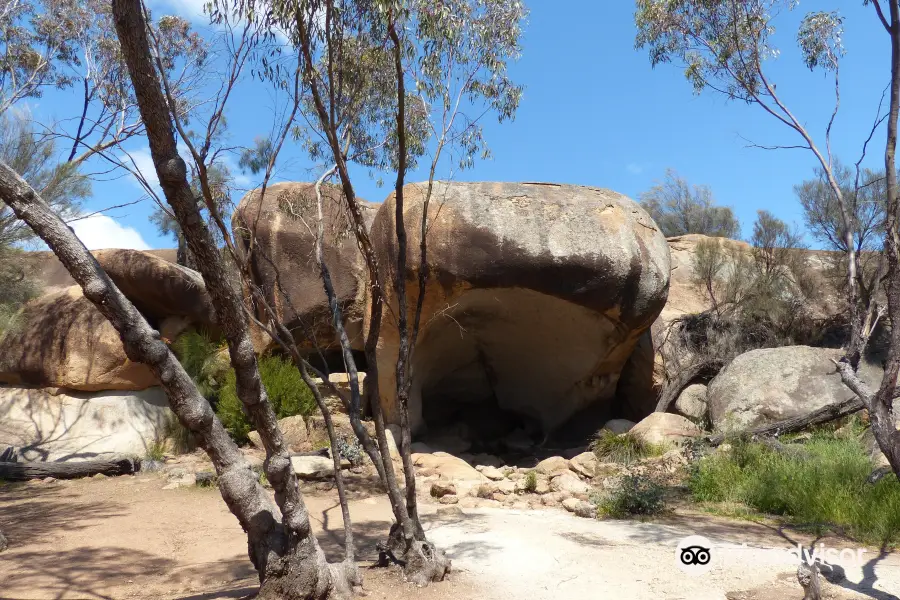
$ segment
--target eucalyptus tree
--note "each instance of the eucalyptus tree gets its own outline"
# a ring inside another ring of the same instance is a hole
[[[411,462],[408,399],[412,378],[411,367],[428,274],[427,253],[428,210],[435,177],[442,164],[454,170],[471,167],[477,158],[489,156],[482,130],[482,118],[490,113],[504,120],[513,117],[522,93],[507,75],[507,64],[518,57],[520,33],[527,11],[518,1],[444,0],[397,2],[375,1],[342,2],[324,1],[295,3],[271,2],[264,12],[253,2],[238,2],[233,7],[238,16],[255,18],[287,38],[288,46],[269,56],[262,73],[282,89],[299,73],[305,86],[302,107],[308,126],[301,134],[313,158],[327,163],[323,180],[336,176],[366,266],[370,297],[365,348],[368,366],[367,391],[375,419],[382,474],[396,519],[386,550],[404,556],[409,577],[421,579],[421,573],[410,573],[410,567],[433,562],[441,574],[440,561],[420,560],[429,551],[417,512],[414,474]],[[350,165],[360,164],[380,173],[394,173],[396,262],[380,265],[363,218]],[[407,494],[403,500],[389,456],[379,386],[378,342],[383,317],[393,318],[401,340],[394,376],[400,413],[400,449]],[[407,300],[408,253],[404,213],[406,172],[428,159],[429,178],[423,200],[417,298],[414,305]],[[340,309],[329,287],[327,265],[320,263],[336,326],[340,328]],[[345,337],[341,337],[346,362],[354,363]],[[386,313],[387,286],[393,286],[393,299]],[[274,144],[260,144],[268,153]]]
[[[884,376],[876,393],[856,377],[857,366],[880,311],[878,296],[861,294],[861,269],[852,208],[840,184],[831,147],[831,131],[840,109],[840,60],[843,56],[843,17],[836,11],[815,11],[804,16],[796,37],[806,68],[823,70],[830,78],[835,90],[831,114],[823,134],[816,138],[784,101],[766,67],[779,54],[773,40],[778,13],[796,8],[795,0],[637,0],[635,19],[638,30],[636,47],[648,49],[652,65],[680,61],[696,93],[708,91],[758,107],[797,135],[798,143],[788,146],[760,146],[768,148],[801,148],[813,153],[832,194],[840,220],[840,231],[847,256],[847,285],[852,335],[844,356],[837,366],[845,383],[860,397],[859,407],[868,408],[875,436],[896,474],[900,472],[900,431],[896,430],[893,403],[900,366],[900,327],[893,327]],[[885,78],[889,78],[889,103],[885,116],[878,112],[871,129],[861,133],[864,156],[875,129],[885,120],[887,131],[884,158],[886,208],[883,226],[884,243],[878,279],[885,283],[888,313],[892,322],[900,321],[900,240],[897,229],[900,207],[897,190],[896,146],[898,114],[900,110],[900,0],[863,0],[863,4],[871,7],[872,29],[884,32],[890,42],[890,60],[884,63]]]
[[[678,236],[688,234],[699,234],[736,239],[740,236],[740,223],[729,206],[716,206],[714,196],[711,189],[704,185],[691,185],[672,169],[666,169],[665,179],[641,194],[640,203],[659,226],[666,237]]]

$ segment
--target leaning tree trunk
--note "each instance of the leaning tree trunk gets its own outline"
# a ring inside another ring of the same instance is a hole
[[[283,562],[282,556],[288,544],[288,535],[281,523],[278,509],[272,504],[256,476],[206,400],[160,336],[115,285],[71,229],[53,212],[42,198],[8,166],[0,161],[0,198],[49,246],[72,277],[82,288],[85,296],[110,322],[119,334],[127,357],[133,361],[147,364],[166,393],[171,409],[209,456],[217,472],[220,492],[232,513],[237,517],[248,537],[249,556],[261,577]],[[306,594],[302,598],[325,598],[325,592],[318,595]]]
[[[178,153],[170,108],[163,93],[150,48],[144,12],[140,0],[113,0],[113,16],[124,59],[128,69],[147,134],[152,158],[164,195],[171,206],[215,308],[217,324],[226,339],[236,377],[236,391],[266,450],[265,472],[275,492],[275,499],[282,512],[287,543],[280,551],[279,561],[271,563],[262,574],[260,598],[323,598],[333,586],[345,592],[348,587],[344,568],[329,569],[311,529],[309,517],[275,413],[260,380],[257,361],[241,299],[229,282],[220,253],[201,215],[187,178],[187,167]]]

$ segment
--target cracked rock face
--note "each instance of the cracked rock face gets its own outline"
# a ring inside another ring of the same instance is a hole
[[[660,312],[666,300],[669,281],[669,248],[651,218],[631,199],[610,190],[569,185],[522,183],[436,183],[430,202],[428,225],[428,275],[421,326],[414,360],[410,410],[411,424],[418,434],[456,423],[461,436],[476,440],[494,440],[522,430],[536,437],[548,435],[584,410],[610,412],[620,374],[639,339]],[[426,185],[412,184],[405,187],[405,220],[408,238],[408,268],[405,278],[410,310],[418,295],[420,225]],[[388,317],[382,327],[379,358],[379,383],[389,422],[399,422],[394,391],[398,336],[395,319]],[[379,209],[370,231],[386,281],[392,282],[396,263],[395,204],[392,194]],[[398,304],[392,285],[385,285],[394,315]]]

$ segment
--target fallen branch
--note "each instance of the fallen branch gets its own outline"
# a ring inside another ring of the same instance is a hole
[[[0,462],[0,479],[11,481],[22,481],[52,477],[58,479],[71,479],[92,476],[98,474],[110,476],[132,474],[140,470],[140,458],[131,455],[113,454],[96,459],[78,462]]]
[[[797,432],[811,426],[824,424],[855,413],[866,407],[858,396],[844,401],[826,406],[800,417],[794,417],[759,427],[746,433],[753,437],[772,437]],[[726,434],[717,434],[707,438],[712,445],[718,445],[725,441]]]

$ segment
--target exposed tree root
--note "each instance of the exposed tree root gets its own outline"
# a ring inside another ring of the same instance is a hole
[[[394,524],[391,529],[388,540],[378,544],[379,556],[378,566],[386,567],[393,563],[402,567],[405,580],[420,587],[426,586],[430,583],[442,581],[451,570],[451,562],[444,552],[426,540],[414,540],[408,543],[404,538],[402,529],[398,524]]]

